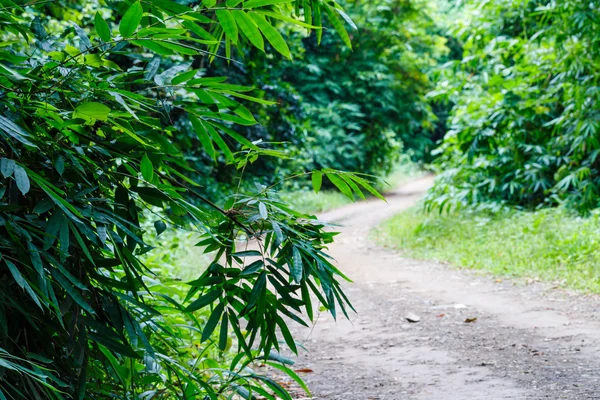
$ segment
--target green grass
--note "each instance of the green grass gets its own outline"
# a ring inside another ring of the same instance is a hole
[[[186,282],[196,279],[201,275],[208,266],[212,260],[212,254],[205,254],[203,247],[194,246],[200,241],[200,234],[179,230],[175,228],[169,228],[157,238],[152,234],[146,239],[154,248],[143,257],[145,265],[161,276]],[[148,232],[152,232],[152,228],[148,228]]]
[[[305,190],[307,191],[298,191],[281,194],[282,200],[289,203],[296,211],[307,213],[318,213],[330,210],[353,202],[352,200],[339,192],[331,190],[321,191],[317,194],[312,191]]]
[[[394,217],[375,230],[374,234],[380,243],[397,249],[412,258],[443,261],[462,267],[483,270],[499,275],[539,279],[590,292],[600,293],[600,220],[597,214],[586,219],[574,216],[561,209],[549,209],[533,212],[511,212],[494,216],[465,212],[448,215],[424,214],[414,208]]]

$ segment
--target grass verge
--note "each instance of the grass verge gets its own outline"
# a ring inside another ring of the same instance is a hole
[[[484,270],[500,275],[538,279],[552,282],[559,285],[600,294],[600,218],[598,214],[587,218],[574,216],[561,209],[549,209],[533,212],[509,212],[493,216],[480,213],[461,212],[448,215],[424,214],[415,208],[394,217],[375,230],[374,234],[380,243],[397,249],[412,258],[443,261],[462,267]]]

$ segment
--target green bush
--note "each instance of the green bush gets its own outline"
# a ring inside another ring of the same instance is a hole
[[[429,96],[455,104],[449,116],[449,130],[438,152],[440,175],[427,201],[428,208],[457,207],[479,205],[496,207],[503,204],[528,208],[566,204],[584,212],[598,206],[599,181],[598,158],[600,143],[598,139],[599,93],[597,83],[600,71],[598,64],[600,56],[597,38],[599,34],[598,4],[573,0],[557,2],[541,0],[495,0],[486,2],[468,1],[462,10],[463,20],[454,26],[453,32],[464,52],[463,59],[440,66],[438,88]]]
[[[303,313],[312,321],[314,300],[336,315],[351,308],[337,281],[346,277],[332,265],[324,251],[334,234],[324,230],[324,225],[278,201],[272,188],[261,185],[232,194],[204,187],[209,181],[185,155],[192,146],[207,160],[223,160],[221,171],[232,176],[262,156],[279,156],[277,152],[238,133],[238,126],[255,126],[256,120],[245,104],[273,105],[252,93],[252,88],[226,82],[226,77],[208,75],[205,66],[218,57],[233,60],[237,48],[254,47],[275,57],[292,55],[276,26],[280,20],[305,27],[310,14],[327,12],[340,35],[347,35],[340,18],[342,11],[334,1],[210,0],[187,5],[165,0],[91,2],[33,2],[22,6],[3,0],[0,10],[0,174],[0,399],[109,399],[188,398],[223,399],[235,396],[291,399],[279,383],[246,368],[257,358],[287,362],[276,355],[283,345],[297,351],[286,321],[304,324]],[[214,256],[206,267],[201,257],[195,279],[182,286],[164,264],[157,269],[149,255],[153,236],[174,228],[191,229],[203,235],[197,245]],[[349,197],[363,189],[375,193],[367,178],[334,170],[312,171],[313,185],[318,192],[324,176]],[[272,364],[294,378],[293,372],[280,363]],[[305,18],[290,17],[296,5]],[[144,215],[151,215],[150,228],[144,222]],[[248,248],[251,239],[257,248]]]

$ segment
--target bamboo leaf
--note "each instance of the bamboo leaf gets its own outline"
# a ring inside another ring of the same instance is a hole
[[[322,185],[322,179],[323,175],[321,171],[313,171],[311,176],[312,186],[315,193],[319,193],[320,190]]]
[[[266,6],[276,5],[281,4],[290,3],[294,1],[295,0],[249,0],[244,2],[244,8],[251,9]]]
[[[287,58],[290,59],[292,58],[289,48],[287,44],[281,35],[265,18],[265,17],[257,13],[250,13],[251,18],[252,18],[264,36],[271,45],[280,53]]]
[[[96,31],[100,38],[105,42],[109,42],[111,38],[111,32],[110,28],[108,24],[102,17],[99,13],[100,12],[96,12],[94,19],[94,23]]]
[[[6,178],[10,177],[13,173],[15,168],[15,161],[11,159],[4,158],[0,158],[0,173],[4,176],[2,177]]]
[[[29,192],[31,186],[29,178],[24,168],[18,165],[14,165],[14,176],[16,183],[17,187],[22,194],[25,195]]]
[[[303,266],[302,257],[299,249],[295,245],[292,249],[293,257],[292,263],[290,265],[291,273],[292,277],[296,283],[300,283],[302,279],[303,275]]]
[[[258,204],[259,214],[260,215],[262,219],[268,219],[268,212],[266,206],[263,202],[259,202]]]
[[[339,14],[327,4],[323,3],[322,5],[328,17],[330,22],[344,43],[352,50],[352,44],[349,36],[342,22],[339,17]]]
[[[203,342],[210,338],[216,327],[223,313],[226,304],[225,300],[215,307],[215,308],[212,312],[208,320],[205,325],[202,333],[201,342]]]
[[[153,182],[152,181],[154,177],[154,170],[153,165],[147,154],[144,154],[144,155],[141,160],[140,167],[141,172],[144,179],[149,182]]]
[[[73,114],[73,118],[80,118],[84,119],[88,121],[95,122],[96,120],[107,121],[111,109],[105,105],[97,102],[84,102],[75,108]]]
[[[354,196],[352,195],[352,191],[348,185],[346,184],[344,180],[343,180],[334,173],[326,173],[326,175],[331,182],[345,195],[349,198],[353,200],[354,200]]]
[[[138,0],[130,6],[123,16],[119,25],[119,31],[123,37],[128,38],[135,32],[141,21],[143,16],[143,9],[141,4]]]
[[[230,41],[237,45],[238,33],[238,28],[234,18],[230,10],[218,9],[215,13],[225,34]]]
[[[187,114],[202,146],[209,156],[214,160],[216,159],[216,154],[213,142],[206,128],[202,122],[195,116],[191,114]]]
[[[256,24],[252,19],[246,12],[240,10],[236,10],[231,12],[232,13],[240,29],[252,44],[256,47],[263,51],[264,51],[264,41],[262,36]]]
[[[215,289],[200,297],[190,304],[185,310],[187,312],[191,312],[196,311],[212,303],[216,300],[221,296],[221,290],[217,290]]]
[[[15,264],[5,258],[4,260],[10,271],[15,281],[20,287],[26,291],[37,306],[41,309],[43,309],[42,304],[41,304],[38,296],[25,279],[21,274],[21,273]]]

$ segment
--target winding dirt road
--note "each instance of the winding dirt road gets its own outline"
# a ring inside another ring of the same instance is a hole
[[[549,285],[499,281],[492,277],[458,269],[438,263],[410,260],[391,250],[379,247],[368,240],[368,232],[377,224],[414,204],[431,184],[430,177],[405,185],[388,196],[388,204],[375,200],[351,205],[323,215],[321,219],[342,224],[340,239],[330,249],[340,268],[356,282],[344,286],[358,312],[348,321],[339,317],[337,322],[323,312],[313,330],[296,328],[297,338],[303,339],[307,352],[301,353],[296,367],[314,371],[303,375],[313,392],[314,399],[343,400],[408,400],[417,399],[440,400],[547,399],[600,399],[600,299],[553,289]],[[419,322],[407,322],[407,314],[420,318]]]

